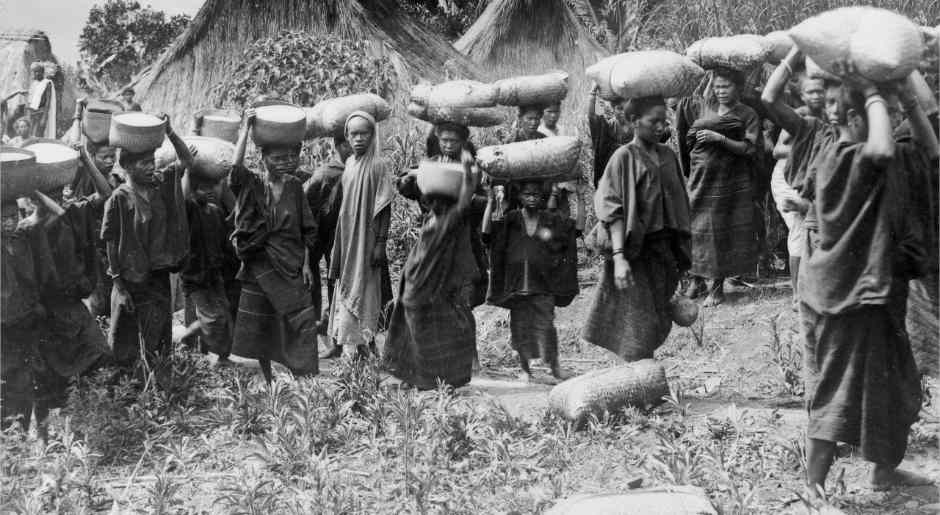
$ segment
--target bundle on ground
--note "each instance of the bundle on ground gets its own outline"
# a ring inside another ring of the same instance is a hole
[[[736,36],[706,38],[695,42],[686,51],[686,55],[703,68],[710,69],[721,67],[742,71],[748,70],[768,60],[773,50],[773,46],[769,40],[762,36],[751,34],[734,35]]]
[[[604,98],[635,98],[651,96],[681,97],[690,95],[702,79],[705,70],[687,58],[671,51],[656,50],[631,52],[608,57],[589,67],[586,72],[587,76],[597,83]]]
[[[501,125],[506,122],[506,114],[501,110],[494,107],[459,107],[447,106],[429,107],[412,101],[407,108],[408,114],[418,119],[435,124],[449,122],[471,127],[487,127]]]
[[[799,48],[825,71],[834,72],[834,63],[846,60],[854,62],[859,74],[873,81],[879,82],[903,79],[915,69],[921,59],[925,47],[922,33],[918,26],[905,17],[892,11],[873,7],[846,7],[828,11],[807,19],[791,29],[789,34]]]
[[[411,95],[411,102],[431,108],[450,107],[491,107],[496,105],[498,92],[494,85],[470,80],[458,80],[441,83],[436,85],[420,84],[413,87]]]
[[[669,391],[663,366],[657,361],[650,359],[642,360],[595,371],[564,381],[552,389],[549,396],[549,405],[552,410],[569,420],[582,422],[591,414],[600,417],[605,411],[613,413],[626,407],[632,406],[641,408],[661,403],[663,398]]]
[[[579,138],[567,136],[554,136],[545,138],[485,147],[478,150],[477,161],[481,169],[494,179],[515,181],[526,180],[547,180],[564,181],[576,179],[581,171],[576,168],[581,147]]]
[[[580,515],[584,514],[603,515],[714,515],[718,514],[703,489],[691,486],[668,486],[618,493],[580,495],[562,500],[545,513],[548,515]]]
[[[194,176],[213,181],[218,180],[228,175],[234,159],[235,149],[234,144],[214,137],[194,136],[189,136],[183,139],[185,143],[196,150],[193,168],[191,172]],[[161,168],[169,165],[176,161],[178,157],[171,143],[167,140],[155,153],[156,167]]]
[[[364,111],[373,116],[377,122],[387,119],[391,112],[391,108],[383,98],[371,93],[363,93],[328,99],[320,102],[311,108],[304,108],[306,115],[306,138],[329,137],[341,135],[343,131],[346,118],[355,111]]]
[[[514,77],[496,81],[493,85],[497,91],[497,103],[509,106],[542,105],[549,105],[561,102],[568,94],[568,74],[563,72],[555,71],[546,74]]]

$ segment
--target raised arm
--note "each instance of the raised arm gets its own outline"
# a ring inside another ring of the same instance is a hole
[[[475,160],[470,152],[465,149],[461,155],[461,161],[464,168],[464,178],[456,207],[459,213],[469,208],[479,182],[479,171],[475,164]]]
[[[597,84],[594,84],[591,90],[588,101],[587,110],[586,114],[589,121],[593,120],[596,115],[596,108],[597,98],[599,87]]]
[[[83,162],[85,170],[92,180],[96,192],[101,202],[107,199],[111,194],[112,188],[106,177],[100,171],[96,165],[93,158],[89,155],[86,147],[82,144],[79,148],[80,157]]]
[[[866,99],[865,107],[867,117],[868,135],[864,145],[863,154],[877,164],[882,164],[894,158],[895,140],[886,102],[875,85],[870,83],[861,89]]]
[[[33,195],[33,199],[36,205],[36,218],[44,225],[48,225],[65,213],[65,210],[57,203],[46,195],[36,189]]]
[[[243,166],[247,145],[248,137],[255,119],[255,111],[252,107],[245,110],[243,118],[242,130],[240,131],[238,141],[237,139],[235,155],[233,161],[233,166],[238,167]]]
[[[178,158],[187,173],[192,169],[194,162],[194,158],[192,153],[187,145],[171,126],[170,118],[167,114],[163,114],[162,117],[166,122],[166,132],[167,136],[174,148]]]
[[[785,102],[783,92],[794,70],[803,61],[803,55],[795,45],[789,53],[773,72],[767,82],[761,96],[761,100],[765,107],[771,119],[775,124],[791,134],[796,133],[803,122],[802,117],[790,106]]]
[[[927,108],[918,100],[922,97],[918,93],[921,84],[926,84],[918,71],[914,71],[905,79],[904,83],[900,89],[899,94],[903,108],[908,117],[913,138],[925,151],[930,159],[938,158],[938,142],[936,134],[928,118]],[[931,108],[936,109],[935,101]]]

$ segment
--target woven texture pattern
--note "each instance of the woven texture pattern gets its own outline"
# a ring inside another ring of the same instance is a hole
[[[460,124],[469,127],[487,127],[501,125],[506,122],[506,117],[503,111],[494,107],[450,107],[446,106],[430,107],[413,102],[408,105],[407,110],[408,114],[418,119],[435,124],[447,122]]]
[[[541,75],[521,76],[495,81],[494,86],[498,92],[497,103],[509,106],[540,105],[548,105],[560,102],[568,95],[568,74],[563,72],[551,72]]]
[[[227,141],[211,137],[190,136],[183,139],[187,145],[196,150],[194,167],[191,173],[201,178],[215,181],[227,176],[231,169],[235,152],[235,146]],[[164,168],[176,161],[178,157],[171,143],[167,140],[155,153],[156,164],[158,168]]]
[[[378,95],[368,93],[344,96],[321,101],[311,108],[305,108],[306,116],[306,138],[329,137],[343,134],[346,118],[355,111],[364,111],[373,116],[377,122],[387,119],[391,113],[391,109],[388,103]]]
[[[743,34],[734,36],[705,38],[694,43],[687,49],[686,55],[703,68],[710,69],[721,67],[744,71],[767,61],[773,50],[771,42],[762,36],[750,34]]]
[[[152,151],[160,147],[164,139],[166,122],[156,117],[135,112],[127,113],[113,114],[111,120],[108,139],[111,146],[118,147],[136,153]],[[137,120],[145,116],[152,118],[147,126],[137,123],[133,125],[127,124],[122,121],[124,117],[132,117]]]
[[[602,60],[587,69],[587,75],[599,85],[602,97],[609,99],[616,97],[633,98],[652,96],[681,97],[690,95],[702,79],[704,70],[687,58],[676,53],[668,51],[639,51],[620,54]]]
[[[256,118],[252,130],[252,137],[257,146],[272,145],[292,145],[301,143],[305,136],[307,124],[307,116],[304,110],[296,106],[276,105],[270,105],[256,108]]]
[[[549,395],[549,405],[552,410],[569,420],[581,422],[591,414],[600,417],[605,411],[614,412],[629,406],[644,407],[661,403],[663,398],[669,391],[663,366],[655,360],[646,359],[605,369],[593,371],[563,382],[553,388]]]
[[[494,85],[470,80],[460,80],[441,83],[436,85],[422,84],[416,86],[412,89],[411,98],[412,102],[432,108],[447,107],[491,107],[497,104],[498,90]]]
[[[481,169],[495,179],[504,180],[551,180],[563,181],[576,179],[581,170],[575,169],[581,149],[580,142],[577,138],[568,136],[558,136],[484,147],[477,152],[477,160]]]

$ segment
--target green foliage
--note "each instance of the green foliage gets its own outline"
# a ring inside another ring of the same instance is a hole
[[[169,17],[164,13],[148,6],[142,7],[138,1],[118,0],[107,0],[102,4],[93,6],[79,37],[79,48],[91,75],[109,89],[114,89],[128,83],[132,77],[154,61],[187,26],[190,20],[188,16],[180,14]]]
[[[486,0],[412,0],[403,2],[399,5],[404,11],[419,19],[426,25],[449,41],[453,41],[459,38],[476,20],[488,4]]]

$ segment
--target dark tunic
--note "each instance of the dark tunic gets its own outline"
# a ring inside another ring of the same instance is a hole
[[[685,135],[688,157],[682,157],[687,163],[688,188],[691,211],[692,257],[691,274],[711,279],[753,273],[757,264],[758,244],[754,187],[756,164],[753,158],[760,129],[759,119],[754,110],[739,102],[724,115],[702,108],[700,100],[684,99],[678,107],[679,127],[688,126],[688,120],[694,120]],[[720,143],[698,143],[695,138],[699,130],[712,130],[735,141],[747,141],[751,150],[745,155],[736,155],[722,147]]]
[[[600,114],[588,118],[589,127],[592,140],[592,148],[594,153],[593,170],[593,183],[596,188],[602,176],[611,157],[619,147],[630,142],[633,138],[633,128],[623,131],[619,123],[614,120],[609,120]]]
[[[691,266],[689,204],[677,156],[668,146],[660,144],[656,146],[656,159],[636,143],[630,143],[617,150],[612,157],[595,193],[595,213],[608,232],[612,223],[621,219],[624,224],[624,257],[629,261],[635,285],[622,291],[614,283],[612,259],[607,258],[583,334],[585,340],[609,350],[629,361],[651,358],[654,351],[666,340],[672,325],[669,304],[677,286],[680,275]]]
[[[331,160],[318,168],[304,184],[304,190],[307,201],[314,216],[317,220],[317,234],[316,243],[312,250],[311,261],[315,282],[312,293],[313,301],[318,313],[323,312],[320,260],[326,258],[328,267],[331,255],[342,198],[341,180],[345,165],[335,155]]]

